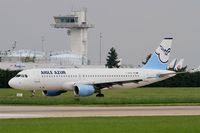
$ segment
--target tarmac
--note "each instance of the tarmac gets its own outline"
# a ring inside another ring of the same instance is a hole
[[[19,118],[39,118],[60,117],[94,117],[121,116],[173,116],[196,115],[200,115],[200,106],[141,106],[137,107],[133,106],[119,107],[110,107],[100,106],[96,107],[90,106],[74,106],[76,107],[68,106],[0,106],[0,119]]]

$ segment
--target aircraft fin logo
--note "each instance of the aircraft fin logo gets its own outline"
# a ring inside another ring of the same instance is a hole
[[[155,53],[158,55],[159,59],[162,63],[167,63],[169,58],[169,53],[171,52],[171,48],[164,48],[161,44],[157,49]]]

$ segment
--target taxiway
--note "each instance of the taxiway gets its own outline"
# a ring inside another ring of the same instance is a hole
[[[79,107],[65,106],[0,106],[0,118],[34,118],[55,117],[84,117],[105,116],[166,116],[187,115],[200,115],[200,106],[155,106],[135,107],[131,106],[121,107],[103,107],[83,106]]]

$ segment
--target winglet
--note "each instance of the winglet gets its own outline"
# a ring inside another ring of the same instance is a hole
[[[148,69],[158,69],[165,70],[167,69],[167,65],[169,58],[169,57],[171,50],[171,46],[173,38],[164,38],[164,39],[156,50],[152,55],[148,62],[143,66],[143,68]]]

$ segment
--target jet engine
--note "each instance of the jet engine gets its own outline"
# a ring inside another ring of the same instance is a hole
[[[92,85],[88,85],[78,84],[80,85],[76,85],[74,90],[74,94],[77,96],[82,96],[82,97],[86,96],[90,96],[90,95],[94,94],[95,90],[94,86]]]
[[[43,91],[43,94],[46,96],[56,96],[61,95],[61,94],[66,92],[67,91],[59,90],[47,90]]]

